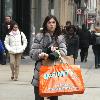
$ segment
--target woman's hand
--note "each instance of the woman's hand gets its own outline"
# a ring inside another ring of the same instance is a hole
[[[39,55],[39,59],[47,59],[49,55],[43,52],[40,54]]]
[[[57,47],[56,47],[52,46],[51,49],[52,52],[54,52],[59,48]]]

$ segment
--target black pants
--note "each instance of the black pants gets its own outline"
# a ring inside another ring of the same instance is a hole
[[[96,67],[100,67],[100,55],[95,55],[95,65]]]
[[[39,88],[35,86],[34,87],[35,99],[36,100],[44,100],[44,98],[39,95]],[[51,100],[58,100],[58,96],[53,96],[48,98]]]
[[[88,48],[81,48],[80,57],[81,55],[81,61],[84,61],[84,59],[87,59],[88,55]]]
[[[100,67],[100,46],[99,45],[96,45],[92,46],[92,47],[95,58],[95,68]]]
[[[5,65],[6,63],[6,55],[5,55],[2,53],[0,53],[0,64]]]

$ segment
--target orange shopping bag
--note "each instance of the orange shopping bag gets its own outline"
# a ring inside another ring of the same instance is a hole
[[[59,65],[51,66],[41,66],[40,70],[39,87],[39,94],[44,97],[54,96],[67,95],[77,94],[80,93],[78,94],[84,93],[84,85],[82,76],[80,67],[79,65],[75,65],[61,64],[57,64]]]

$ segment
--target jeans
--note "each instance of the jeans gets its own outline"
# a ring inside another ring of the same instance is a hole
[[[41,97],[39,94],[39,88],[35,86],[34,87],[35,99],[36,100],[44,100],[44,97]],[[58,96],[51,96],[53,97],[49,97],[48,96],[49,100],[58,100]]]

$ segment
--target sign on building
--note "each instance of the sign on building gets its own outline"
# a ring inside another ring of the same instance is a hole
[[[83,14],[82,13],[82,10],[81,9],[77,9],[76,13],[79,15]]]

